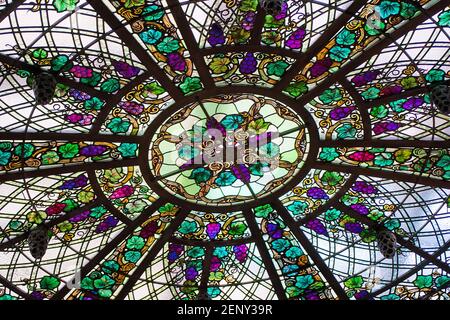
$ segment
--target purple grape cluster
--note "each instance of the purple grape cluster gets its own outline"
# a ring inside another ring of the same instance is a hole
[[[119,220],[116,218],[112,216],[109,216],[102,222],[98,225],[96,229],[96,233],[101,233],[106,231],[114,227],[118,224]]]
[[[392,85],[394,86],[389,86],[382,89],[380,93],[380,96],[388,96],[398,94],[402,92],[403,90],[403,88],[399,85]]]
[[[128,79],[132,78],[136,76],[140,73],[141,69],[130,65],[128,63],[121,61],[113,61],[112,63],[117,73],[118,73],[123,77],[127,79]]]
[[[239,67],[240,72],[243,74],[251,74],[256,71],[257,63],[257,61],[253,54],[254,53],[247,53],[243,60],[242,61]]]
[[[360,193],[369,194],[375,194],[379,191],[378,190],[376,187],[369,184],[363,181],[356,181],[352,187],[352,191],[353,190]]]
[[[225,38],[223,30],[221,26],[217,23],[213,23],[208,33],[210,35],[207,39],[208,43],[212,46],[216,46],[220,44],[224,44],[225,42]]]
[[[61,190],[71,190],[77,188],[85,187],[88,183],[88,179],[85,175],[81,175],[75,178],[64,182],[59,188]]]
[[[129,196],[133,194],[134,190],[134,189],[132,186],[126,185],[117,189],[111,194],[110,199],[115,199],[124,198]]]
[[[89,210],[87,211],[85,211],[69,219],[69,222],[76,223],[83,221],[87,219],[91,213]]]
[[[101,145],[90,145],[92,146],[87,146],[80,149],[80,155],[86,156],[87,157],[91,157],[98,156],[104,153],[104,152],[109,149],[105,146]]]
[[[325,200],[329,199],[329,197],[325,192],[325,191],[318,187],[312,187],[314,188],[310,188],[307,192],[307,196],[313,199],[325,199]]]
[[[310,70],[311,76],[315,78],[320,76],[329,70],[333,62],[329,57],[326,57],[326,58],[319,60],[313,64],[313,65]]]
[[[207,234],[210,239],[215,239],[215,238],[220,231],[221,230],[221,226],[220,223],[209,223],[206,228],[206,232]]]
[[[248,247],[244,244],[242,245],[234,246],[233,249],[236,259],[241,263],[245,262],[246,259],[248,254]]]
[[[224,137],[226,136],[226,128],[216,119],[212,117],[210,117],[207,121],[206,125],[207,129],[214,129],[219,130]]]
[[[319,294],[315,291],[311,290],[307,290],[306,292],[305,290],[305,296],[306,300],[320,300],[320,298]]]
[[[194,267],[190,267],[185,270],[185,279],[188,280],[193,280],[198,276],[198,272]]]
[[[381,134],[388,131],[395,131],[402,126],[401,125],[401,124],[391,121],[387,121],[385,122],[380,122],[375,124],[373,128],[373,132],[377,135]]]
[[[357,75],[351,79],[352,83],[357,87],[359,87],[365,85],[374,80],[375,80],[380,73],[379,71],[370,71],[360,74]]]
[[[135,102],[129,101],[124,101],[126,102],[121,102],[120,101],[119,106],[128,113],[134,115],[138,115],[142,113],[144,109],[144,108],[142,105]]]
[[[305,226],[310,229],[314,231],[319,234],[327,236],[328,234],[326,228],[322,222],[318,219],[314,219],[309,221],[308,221]]]
[[[350,232],[353,233],[358,234],[364,230],[360,223],[356,223],[358,222],[352,223],[350,222],[345,224],[345,229]]]
[[[244,17],[241,23],[241,25],[244,30],[249,31],[253,28],[256,14],[254,11],[248,11],[246,15]]]
[[[139,236],[146,239],[155,235],[159,227],[158,224],[159,223],[155,220],[154,220],[150,222],[143,227],[139,234]]]
[[[355,110],[357,108],[354,106],[350,106],[348,107],[338,107],[331,110],[330,114],[330,118],[333,120],[339,120],[345,118]]]
[[[169,243],[169,250],[168,257],[169,263],[172,263],[176,261],[183,252],[184,250],[184,246],[182,245],[175,244],[171,243],[170,245]]]
[[[45,211],[47,215],[51,216],[56,215],[60,213],[66,208],[66,204],[64,203],[56,203],[48,207]]]
[[[237,165],[236,165],[231,168],[234,175],[243,182],[246,183],[250,182],[251,175],[249,170],[245,165],[241,164]]]
[[[355,211],[359,213],[361,215],[368,215],[369,211],[367,207],[361,204],[352,204],[350,207]]]
[[[220,267],[221,266],[221,262],[219,258],[215,256],[214,256],[211,258],[210,271],[214,272],[218,270]]]
[[[402,106],[405,110],[412,110],[416,108],[421,106],[424,102],[423,98],[417,97],[411,97],[413,98],[409,98]]]
[[[282,236],[282,231],[279,227],[278,224],[270,223],[268,223],[266,228],[267,230],[267,232],[272,239],[280,239]]]
[[[167,62],[171,69],[175,71],[180,71],[180,72],[184,71],[186,67],[186,63],[184,59],[178,52],[173,52],[175,53],[169,53],[167,57]]]
[[[73,66],[70,70],[70,71],[75,77],[80,78],[88,78],[92,77],[93,73],[93,69],[82,66]]]
[[[289,48],[294,49],[298,49],[302,47],[303,40],[306,34],[306,31],[303,29],[299,28],[299,29],[292,33],[286,42],[286,44]]]
[[[85,93],[75,89],[70,89],[69,91],[69,95],[75,99],[75,100],[84,101],[91,99],[91,96]]]

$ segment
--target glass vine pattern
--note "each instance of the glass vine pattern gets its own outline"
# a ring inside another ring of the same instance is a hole
[[[450,299],[449,236],[450,183],[449,116],[436,109],[429,91],[436,85],[449,85],[450,2],[427,0],[416,1],[382,0],[284,1],[281,12],[273,16],[262,11],[258,0],[219,0],[186,2],[174,0],[60,0],[10,1],[0,2],[0,300],[214,299],[383,300]],[[32,85],[41,70],[53,74],[57,83],[53,99],[48,105],[36,105]],[[32,258],[27,238],[30,231],[38,227],[45,228],[49,241],[47,252],[39,262]],[[394,232],[398,241],[394,259],[386,259],[377,248],[377,228]],[[199,164],[196,160],[211,159],[213,154],[225,155],[227,143],[237,152],[237,158]],[[216,129],[225,135],[221,142],[213,139],[207,130]],[[252,150],[245,140],[265,141]]]

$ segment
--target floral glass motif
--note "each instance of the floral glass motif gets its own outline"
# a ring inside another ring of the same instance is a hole
[[[207,99],[180,110],[161,127],[154,137],[150,156],[153,175],[165,177],[158,182],[176,195],[191,201],[214,205],[223,204],[233,204],[237,202],[253,200],[272,192],[299,170],[307,154],[306,142],[307,136],[301,118],[285,106],[271,99],[252,95],[230,96]],[[211,135],[210,128],[220,133],[222,140]],[[236,158],[230,158],[228,152],[232,152]]]
[[[219,0],[197,1],[165,0],[46,0],[24,1],[0,0],[0,300],[103,300],[124,299],[225,300],[230,299],[287,300],[450,300],[450,274],[448,245],[450,197],[449,116],[433,102],[430,92],[450,84],[450,8],[448,1],[426,0],[417,1],[377,0],[282,1],[280,12],[273,16],[262,10],[260,0]],[[57,82],[53,98],[46,104],[37,104],[32,85],[47,72]],[[37,261],[27,238],[35,230],[43,230],[49,241],[45,254]],[[392,258],[379,251],[377,236],[380,230],[391,232],[398,240]]]

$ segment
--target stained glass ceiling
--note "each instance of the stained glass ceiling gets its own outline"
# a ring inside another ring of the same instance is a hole
[[[0,10],[0,299],[84,299],[205,299],[380,300],[449,299],[450,274],[450,143],[449,115],[438,110],[429,95],[433,86],[450,83],[450,0],[283,1],[280,13],[268,14],[256,0],[159,1],[131,0],[2,0]],[[57,81],[54,97],[50,104],[37,105],[32,87],[40,73],[49,72]],[[48,234],[49,243],[44,257],[36,260],[30,253],[29,233],[40,228]],[[386,258],[377,247],[377,234],[381,229],[395,234],[397,242],[394,258]],[[225,136],[216,140],[205,134],[212,128]]]

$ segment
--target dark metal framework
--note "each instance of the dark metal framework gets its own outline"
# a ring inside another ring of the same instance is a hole
[[[138,159],[103,162],[39,170],[30,172],[22,171],[2,174],[0,178],[2,182],[87,170],[91,183],[98,196],[97,200],[45,224],[51,227],[99,204],[103,204],[127,226],[80,270],[83,276],[93,269],[160,205],[170,201],[183,208],[170,226],[158,240],[146,257],[127,280],[116,298],[123,300],[167,241],[177,241],[171,236],[187,216],[191,209],[212,210],[208,207],[188,204],[169,194],[157,184],[157,178],[149,171],[148,146],[152,135],[167,116],[193,101],[225,93],[251,93],[267,95],[287,104],[297,111],[304,119],[311,135],[311,148],[309,157],[297,177],[277,192],[262,199],[256,199],[248,205],[212,208],[216,213],[239,208],[243,211],[252,234],[251,238],[244,241],[254,241],[279,299],[286,298],[280,279],[274,266],[250,208],[261,204],[270,203],[277,211],[319,269],[339,299],[348,299],[347,294],[300,227],[332,207],[338,208],[361,223],[372,228],[384,228],[356,213],[339,201],[360,175],[382,178],[439,188],[449,188],[448,182],[427,177],[360,167],[356,168],[318,162],[317,154],[320,147],[355,147],[364,146],[397,147],[450,148],[450,141],[427,141],[375,140],[372,136],[368,109],[372,106],[420,93],[426,92],[426,88],[407,90],[399,96],[390,96],[366,103],[344,76],[352,70],[383,50],[403,35],[449,5],[450,1],[440,1],[387,36],[355,58],[308,93],[295,101],[280,92],[293,78],[324,46],[366,2],[358,0],[353,2],[332,25],[305,53],[295,53],[287,50],[258,45],[263,25],[264,13],[259,9],[252,39],[247,45],[226,46],[207,49],[199,48],[178,0],[168,0],[169,6],[205,87],[196,97],[184,97],[180,91],[156,64],[128,30],[102,1],[88,0],[88,2],[119,36],[123,42],[139,59],[148,70],[132,81],[115,95],[109,95],[56,74],[56,79],[61,83],[103,99],[107,103],[88,134],[34,133],[27,132],[19,133],[1,132],[0,139],[15,140],[48,140],[126,142],[140,144],[140,155]],[[242,86],[216,87],[204,59],[207,54],[236,51],[273,53],[296,58],[296,62],[275,87],[269,90],[263,88]],[[99,133],[101,125],[110,111],[126,93],[150,76],[159,81],[175,101],[175,105],[163,112],[149,127],[144,136],[112,136]],[[339,83],[353,98],[365,124],[364,139],[356,141],[320,141],[315,122],[302,106],[335,83]],[[136,165],[141,168],[149,185],[159,194],[160,198],[148,208],[136,220],[131,220],[113,206],[102,192],[94,170]],[[312,168],[348,173],[352,176],[333,199],[312,214],[298,221],[294,221],[279,200],[279,196],[293,187]],[[450,268],[447,263],[439,260],[439,256],[449,248],[449,241],[434,254],[429,254],[408,239],[399,238],[398,243],[423,258],[423,262],[394,281],[371,294],[375,296],[390,289],[428,264],[433,264],[450,274]],[[201,244],[206,248],[204,271],[200,286],[200,297],[205,297],[208,271],[213,249],[217,244],[209,242]],[[0,63],[38,74],[39,68],[0,54]],[[11,250],[25,240],[27,235],[23,234],[0,244],[0,251]],[[0,284],[26,299],[34,298],[0,276]],[[24,0],[11,2],[0,14],[0,22],[22,4]],[[55,300],[64,298],[70,291],[67,286],[52,296]],[[225,241],[219,245],[231,245],[241,242]],[[82,53],[86,48],[80,48]]]

